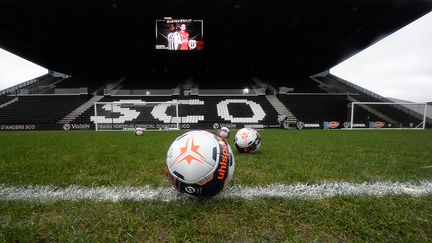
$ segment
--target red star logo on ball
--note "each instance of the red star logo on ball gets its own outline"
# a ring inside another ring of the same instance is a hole
[[[244,132],[241,137],[242,137],[243,140],[247,140],[248,138],[248,133],[246,132]]]
[[[196,161],[204,164],[205,158],[198,150],[200,146],[195,144],[194,138],[192,136],[192,140],[190,144],[189,145],[190,139],[189,137],[184,147],[180,147],[180,153],[176,158],[173,163],[179,163],[183,161],[185,161],[190,165],[193,159],[194,160]]]

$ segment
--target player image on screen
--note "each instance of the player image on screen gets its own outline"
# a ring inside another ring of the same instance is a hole
[[[163,18],[165,19],[157,19],[155,22],[155,30],[156,28],[155,37],[155,49],[159,50],[180,51],[199,51],[203,50],[204,46],[203,35],[203,20],[185,19],[175,19],[168,17]]]
[[[181,45],[182,41],[180,34],[177,30],[176,25],[174,24],[170,24],[169,30],[170,28],[170,32],[167,36],[168,42],[167,48],[168,46],[168,50],[178,50],[180,45]]]
[[[181,43],[180,50],[189,50],[189,34],[186,30],[186,26],[185,24],[181,24],[180,29]]]

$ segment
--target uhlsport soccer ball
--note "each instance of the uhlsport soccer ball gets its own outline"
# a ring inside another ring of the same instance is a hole
[[[219,136],[225,139],[229,137],[230,135],[230,130],[226,127],[221,127],[221,129],[219,131]]]
[[[235,163],[232,151],[228,143],[223,139],[207,131],[192,131],[184,134],[177,138],[171,145],[167,154],[165,171],[170,183],[180,192],[199,197],[208,197],[216,195],[223,190],[224,186],[228,184],[234,173]]]
[[[134,130],[134,134],[138,136],[142,136],[144,132],[144,129],[142,128],[135,128]]]
[[[255,129],[249,128],[241,128],[236,134],[234,141],[235,146],[239,152],[243,153],[247,153],[256,151],[260,148],[261,144],[261,139],[260,135]]]

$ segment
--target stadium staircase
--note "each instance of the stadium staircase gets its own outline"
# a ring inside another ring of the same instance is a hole
[[[278,114],[282,116],[286,116],[289,124],[296,124],[298,120],[290,110],[274,95],[266,95],[266,97],[269,102],[277,112]]]
[[[97,102],[103,98],[105,96],[99,96],[95,95],[89,100],[85,103],[80,106],[68,114],[57,123],[61,124],[64,124],[72,122],[74,120],[87,110],[93,106],[95,102]]]
[[[0,108],[6,107],[7,106],[17,101],[18,101],[18,97],[16,97],[12,99],[3,104],[0,105]]]

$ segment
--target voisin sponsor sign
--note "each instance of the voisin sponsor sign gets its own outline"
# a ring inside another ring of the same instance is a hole
[[[91,129],[91,125],[88,123],[77,123],[79,124],[72,123],[68,123],[63,125],[63,130],[67,131],[70,130],[89,130]]]

